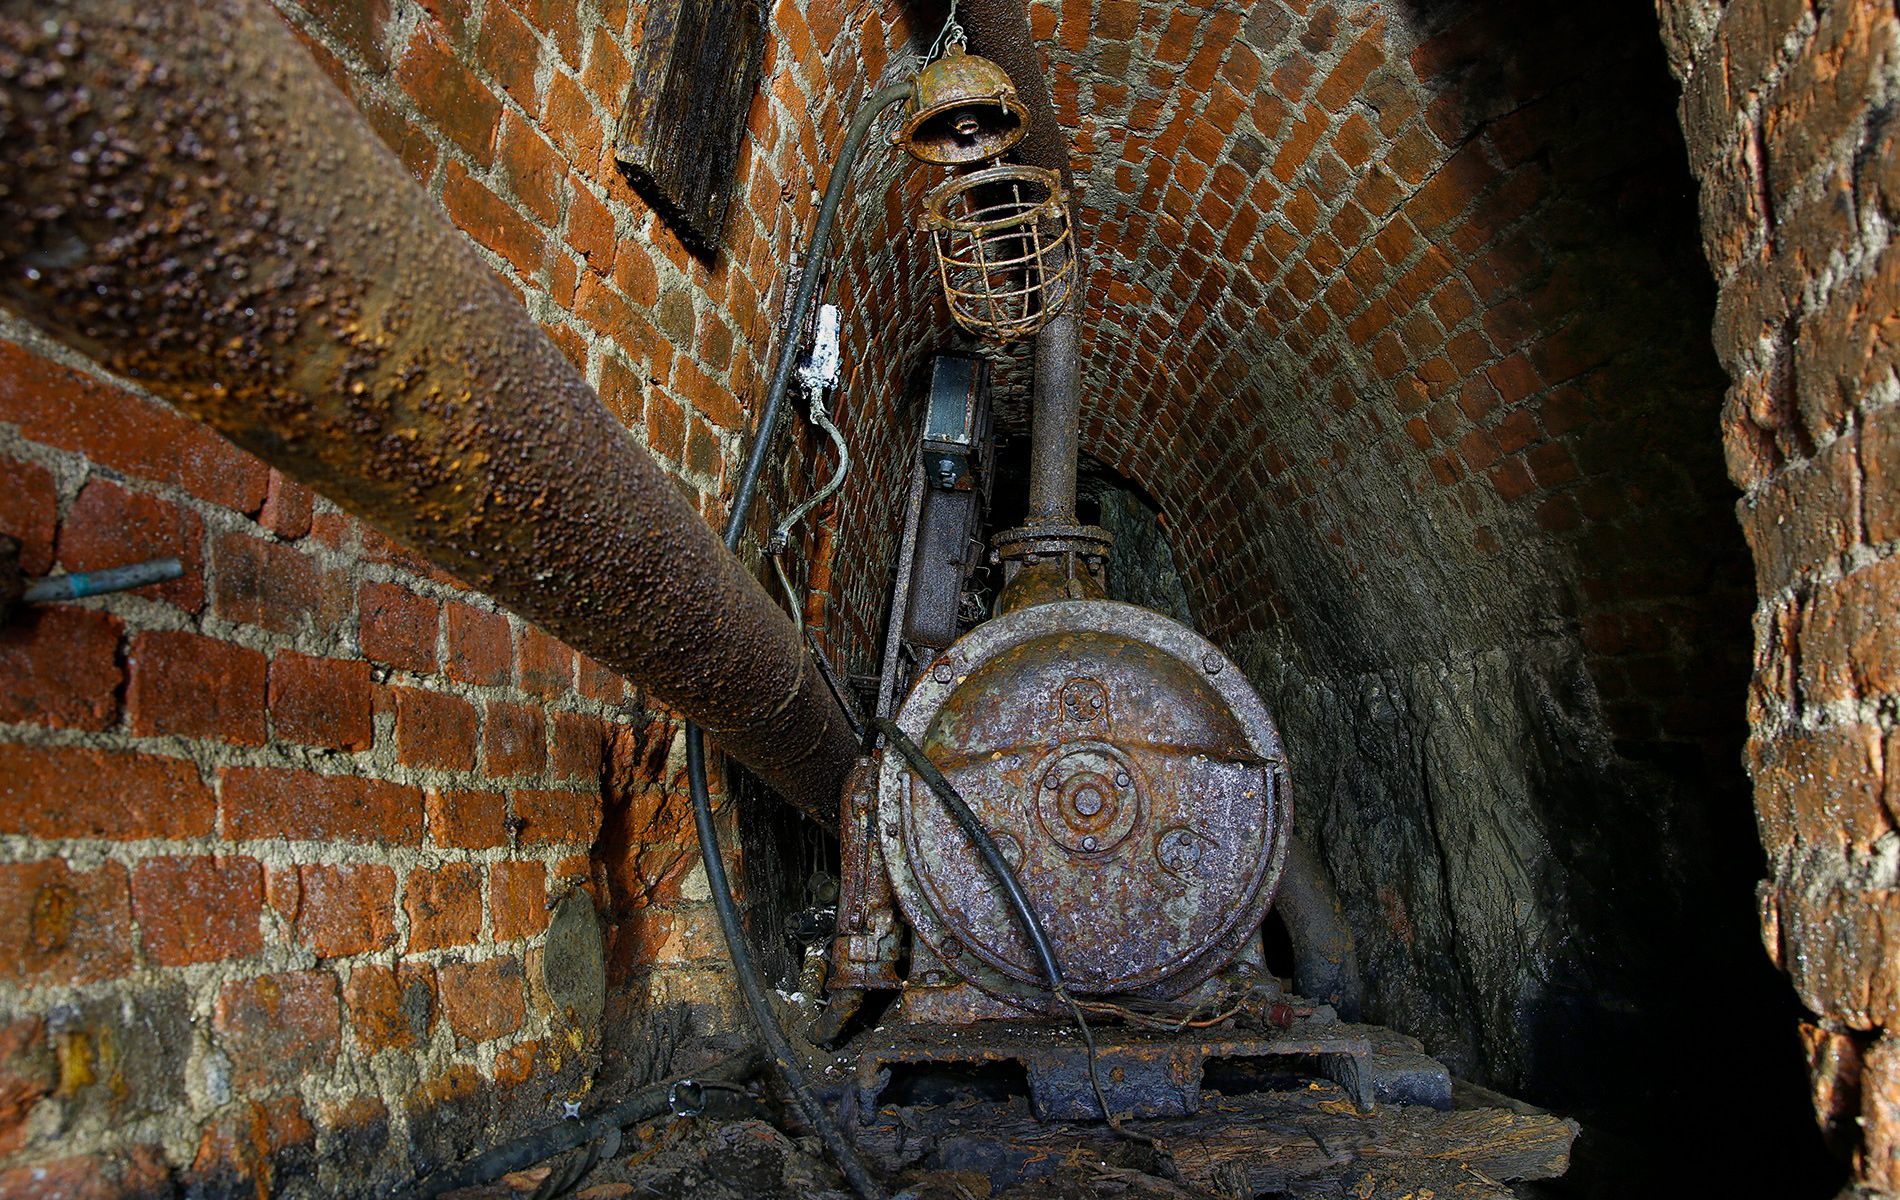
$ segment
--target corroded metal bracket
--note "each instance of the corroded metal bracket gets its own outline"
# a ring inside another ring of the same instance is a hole
[[[1414,1041],[1380,1028],[1340,1022],[1324,1009],[1281,1030],[1205,1030],[1171,1034],[1108,1026],[1095,1030],[1099,1076],[1111,1111],[1139,1118],[1187,1116],[1201,1110],[1207,1067],[1223,1063],[1274,1064],[1292,1076],[1327,1080],[1342,1087],[1362,1113],[1383,1102],[1443,1108],[1450,1107],[1450,1081],[1445,1068],[1422,1054]],[[934,1065],[1020,1065],[1026,1076],[1034,1112],[1041,1120],[1098,1120],[1102,1113],[1089,1078],[1087,1045],[1073,1028],[1059,1025],[994,1021],[965,1027],[899,1023],[880,1028],[852,1047],[857,1056],[849,1097],[861,1122],[875,1121],[882,1095],[899,1069]]]

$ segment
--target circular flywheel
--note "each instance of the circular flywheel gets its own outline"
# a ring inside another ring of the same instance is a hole
[[[896,718],[969,803],[1011,862],[1053,944],[1072,991],[1089,994],[1177,995],[1223,966],[1256,929],[1273,897],[1290,833],[1290,794],[1282,744],[1270,716],[1239,670],[1209,643],[1177,623],[1143,608],[1107,601],[1062,601],[1019,610],[982,624],[925,669]],[[1012,911],[966,835],[941,802],[895,754],[885,754],[879,775],[880,842],[900,906],[917,936],[958,973],[998,996],[1031,996],[1046,983]]]

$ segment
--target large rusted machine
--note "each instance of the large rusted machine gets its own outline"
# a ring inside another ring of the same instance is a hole
[[[999,615],[979,625],[925,665],[895,718],[972,806],[1033,898],[1077,995],[1185,998],[1253,944],[1285,858],[1291,793],[1283,750],[1271,716],[1240,672],[1208,641],[1158,613],[1101,598],[1106,534],[1080,526],[1011,540]],[[1047,985],[1018,922],[967,837],[899,755],[877,752],[851,778],[840,825],[847,842],[834,980],[842,987],[904,987],[910,1016],[944,1020],[1048,1011]]]
[[[1075,519],[1072,397],[1039,393],[1032,448],[1029,520],[989,539],[1002,582],[987,615],[973,610],[972,559],[961,551],[988,496],[990,455],[980,444],[957,456],[941,431],[987,428],[983,374],[963,359],[938,359],[919,437],[904,555],[896,581],[877,714],[895,722],[887,738],[848,777],[840,811],[842,879],[828,985],[834,1004],[819,1032],[835,1036],[865,994],[897,992],[898,1005],[876,1029],[852,1041],[859,1113],[872,1112],[894,1069],[930,1063],[1020,1064],[1041,1117],[1180,1116],[1200,1106],[1203,1069],[1214,1059],[1296,1058],[1370,1105],[1380,1081],[1367,1031],[1280,991],[1263,967],[1261,929],[1288,858],[1292,803],[1289,767],[1275,721],[1240,669],[1209,641],[1161,614],[1106,598],[1110,535]],[[993,842],[1052,948],[1065,985],[1057,991],[999,874],[910,757],[921,752]],[[1408,1078],[1407,1098],[1438,1101],[1445,1085],[1436,1063],[1402,1053],[1382,1075]],[[963,623],[913,620],[918,610],[967,614]],[[1099,1020],[1091,1038],[1070,1023],[1083,1010]]]
[[[997,342],[1035,335],[1035,394],[1027,510],[1022,525],[989,539],[1002,582],[994,597],[971,583],[993,482],[985,367],[976,358],[939,357],[924,406],[875,710],[882,740],[847,778],[840,811],[842,881],[828,988],[835,999],[814,1029],[815,1041],[835,1040],[868,993],[900,993],[896,1014],[854,1042],[857,1110],[871,1112],[896,1065],[945,1062],[1021,1064],[1039,1114],[1046,1117],[1178,1116],[1197,1110],[1209,1059],[1299,1055],[1371,1103],[1370,1046],[1362,1035],[1280,995],[1262,966],[1261,927],[1289,857],[1290,772],[1275,723],[1241,671],[1208,641],[1166,616],[1106,598],[1110,537],[1075,514],[1080,386],[1072,289],[1075,266],[1057,171],[1041,168],[1055,211],[1017,205],[985,182],[993,168],[946,183],[1000,205],[995,247],[974,252],[986,270],[980,320],[957,318],[964,328]],[[919,76],[900,144],[924,162],[969,165],[995,156],[1024,132],[1007,74],[956,46]],[[956,315],[960,293],[945,273],[946,300]],[[1104,1019],[1097,1039],[1084,1012]]]

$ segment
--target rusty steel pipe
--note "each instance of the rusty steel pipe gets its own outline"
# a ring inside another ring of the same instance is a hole
[[[1053,318],[1035,338],[1033,406],[1027,520],[1029,524],[1071,525],[1077,521],[1076,510],[1080,409],[1079,340],[1075,313],[1066,310]]]
[[[1075,515],[1080,399],[1079,328],[1075,307],[1085,290],[1086,277],[1076,263],[1077,285],[1069,300],[1069,307],[1035,335],[1028,524],[1073,524]],[[1032,35],[1024,0],[960,0],[957,11],[970,36],[972,49],[1002,66],[1030,115],[1029,131],[1013,151],[1021,161],[1057,172],[1073,204],[1074,186],[1069,139],[1054,113],[1039,46]],[[1069,251],[1079,256],[1081,229],[1077,228]]]
[[[4,0],[0,19],[0,305],[157,394],[611,668],[694,721],[803,810],[830,824],[856,745],[796,631],[667,474],[644,452],[323,74],[277,14],[259,0],[136,6],[113,0],[49,4]]]
[[[1038,43],[1032,34],[1024,0],[958,0],[957,14],[970,39],[970,49],[1002,67],[1016,88],[1017,96],[1029,113],[1029,130],[1011,153],[1023,162],[1059,173],[1064,187],[1073,193],[1074,183],[1069,154],[1069,138],[1056,117]]]

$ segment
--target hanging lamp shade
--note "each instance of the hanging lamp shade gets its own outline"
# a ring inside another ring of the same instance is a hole
[[[924,225],[932,235],[941,285],[953,319],[963,328],[981,337],[1007,342],[1030,337],[1070,303],[1076,273],[1067,196],[1055,172],[1027,165],[999,165],[951,178],[926,195]]]
[[[1028,131],[1030,117],[1006,71],[991,60],[966,52],[963,44],[952,41],[940,58],[923,68],[916,77],[903,124],[893,141],[917,160],[941,166],[960,166],[994,160],[1015,145]]]

